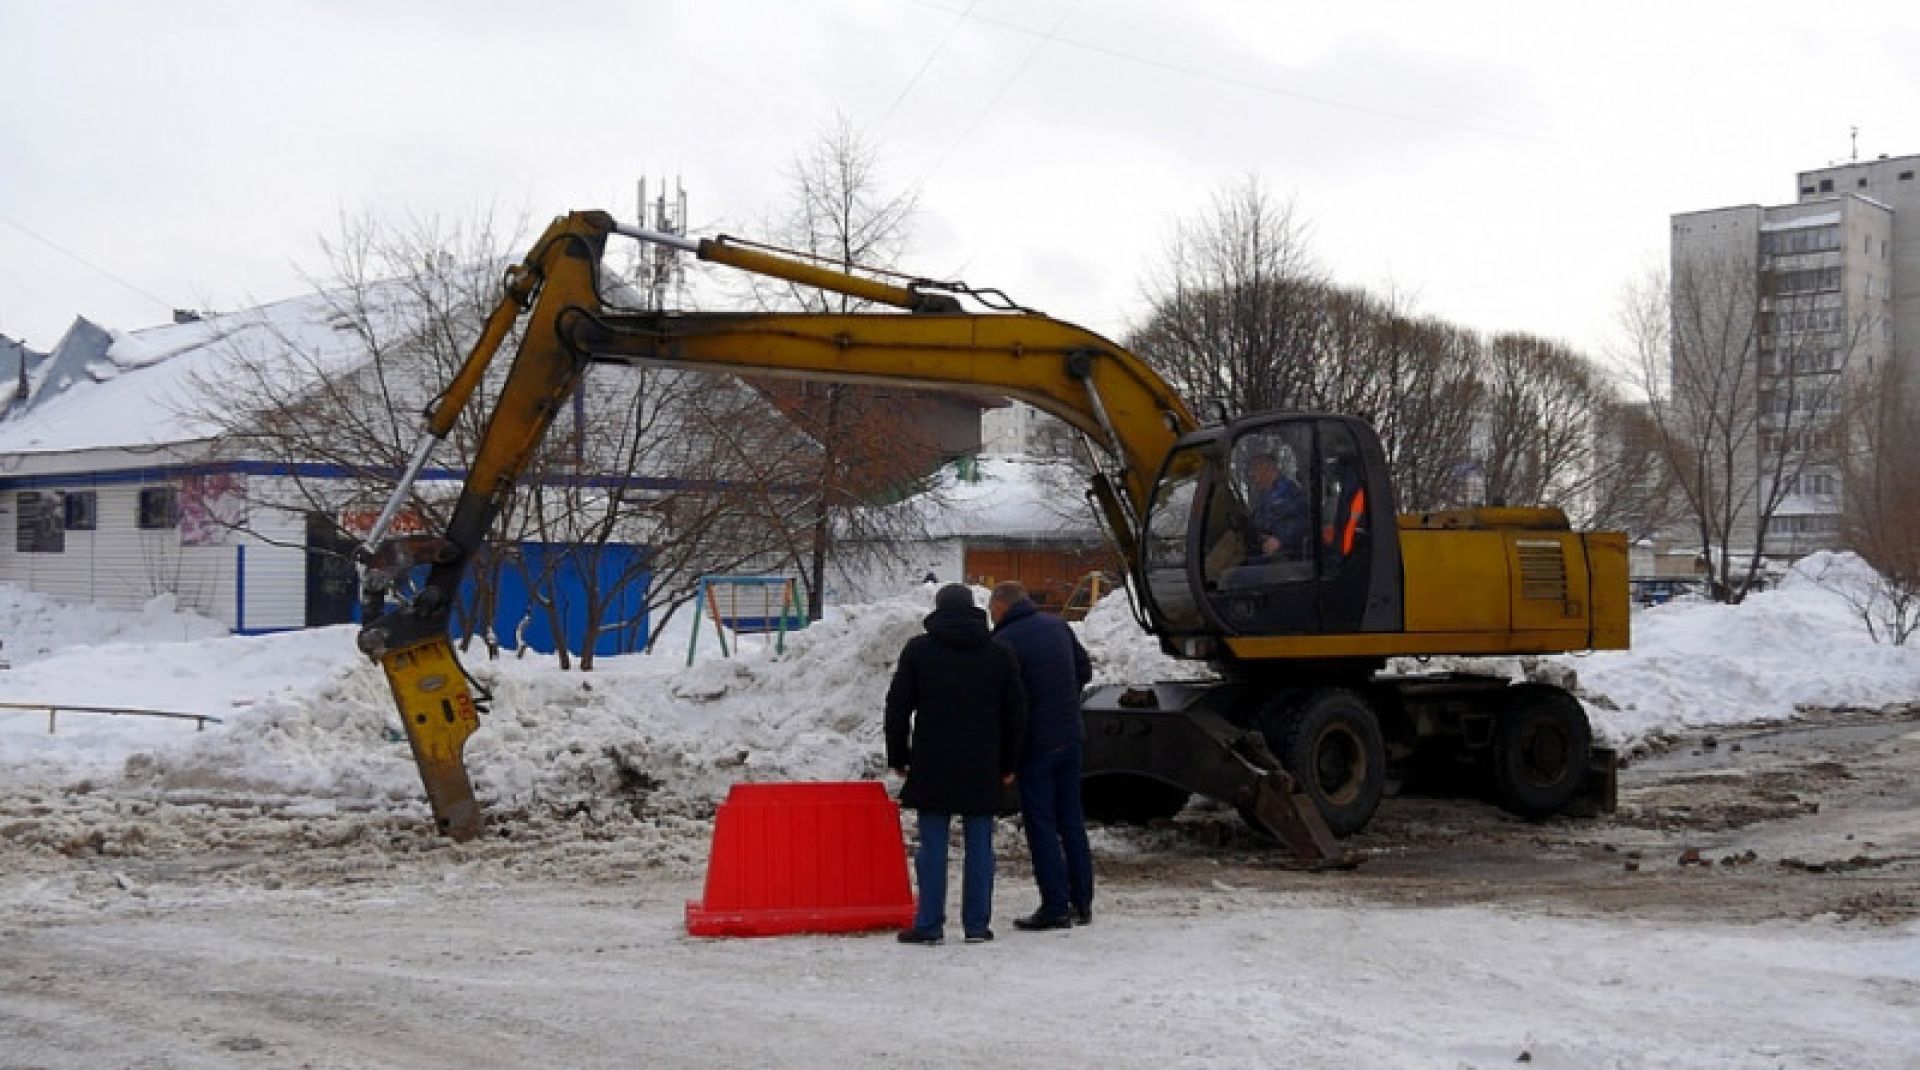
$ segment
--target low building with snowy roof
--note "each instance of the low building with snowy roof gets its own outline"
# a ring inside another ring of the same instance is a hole
[[[359,447],[360,428],[337,426],[338,451],[275,440],[276,424],[318,391],[360,390],[356,400],[328,399],[405,442],[418,433],[418,413],[445,373],[419,370],[371,388],[364,380],[406,296],[396,284],[373,284],[351,294],[315,293],[221,316],[176,313],[175,322],[132,332],[114,331],[79,318],[45,359],[27,364],[0,427],[0,524],[10,520],[16,539],[0,543],[0,582],[79,603],[133,610],[162,593],[242,634],[351,622],[357,616],[356,536],[366,534],[381,502],[369,489],[390,482],[397,465]],[[523,583],[518,610],[503,579],[498,629],[509,647],[516,631],[535,649],[551,650],[554,641],[544,618],[516,629],[513,616],[530,617]],[[455,466],[426,470],[423,495],[450,498],[465,473]],[[270,389],[287,409],[261,416],[256,434],[245,426],[244,405]],[[632,649],[645,640],[643,611],[637,629],[606,633],[600,653]],[[517,552],[537,558],[555,548],[522,543]],[[614,542],[613,551],[637,559],[639,546]],[[402,514],[401,533],[418,517]]]
[[[1123,568],[1085,496],[1089,479],[1072,461],[1009,455],[968,458],[947,467],[929,492],[894,508],[915,510],[926,538],[886,550],[847,545],[839,561],[837,601],[859,601],[894,596],[917,584],[959,582],[988,587],[1006,580],[1021,581],[1044,609],[1059,610],[1082,577],[1097,572],[1117,581]]]

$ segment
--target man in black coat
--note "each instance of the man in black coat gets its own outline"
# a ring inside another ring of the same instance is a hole
[[[995,624],[994,641],[1016,652],[1028,701],[1025,744],[1018,779],[1022,816],[1042,903],[1033,914],[1015,920],[1017,929],[1060,929],[1090,922],[1093,893],[1093,870],[1081,796],[1083,730],[1079,695],[1091,678],[1090,657],[1066,623],[1057,617],[1040,613],[1021,584],[1007,581],[995,587],[987,609]]]
[[[923,620],[926,634],[912,638],[903,649],[885,701],[885,735],[888,766],[905,778],[899,801],[918,812],[919,845],[914,858],[919,897],[914,926],[899,935],[903,943],[938,944],[944,936],[947,855],[951,816],[962,815],[965,846],[961,914],[967,942],[989,941],[994,863],[992,839],[994,817],[1004,786],[1013,780],[1023,736],[1027,705],[1014,655],[990,640],[985,613],[975,606],[970,588],[952,583],[937,591],[934,611]]]

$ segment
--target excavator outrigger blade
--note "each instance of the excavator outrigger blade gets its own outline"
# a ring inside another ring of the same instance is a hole
[[[1220,713],[1217,704],[1232,702],[1228,690],[1192,683],[1161,683],[1143,687],[1104,686],[1093,689],[1082,701],[1087,734],[1085,773],[1089,778],[1116,777],[1122,782],[1150,779],[1178,785],[1176,810],[1191,790],[1232,805],[1249,825],[1281,842],[1302,864],[1313,869],[1353,868],[1361,858],[1341,844],[1310,797],[1271,753],[1259,732],[1236,725]]]
[[[1276,769],[1263,774],[1251,785],[1252,801],[1240,808],[1242,816],[1249,824],[1275,838],[1297,858],[1311,868],[1351,868],[1358,864],[1358,858],[1340,844],[1329,828],[1310,797],[1297,789],[1297,784],[1288,773]]]

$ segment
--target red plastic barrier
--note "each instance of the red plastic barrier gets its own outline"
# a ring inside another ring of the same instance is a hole
[[[914,912],[898,809],[879,781],[864,782],[735,784],[718,809],[703,898],[686,904],[687,932],[697,936],[761,936],[797,933],[833,933],[910,927]]]

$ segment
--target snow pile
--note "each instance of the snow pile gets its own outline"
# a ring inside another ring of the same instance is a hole
[[[1124,590],[1118,590],[1102,598],[1078,629],[1082,642],[1087,648],[1093,661],[1095,685],[1119,685],[1174,680],[1204,679],[1212,675],[1204,663],[1176,659],[1162,652],[1157,638],[1147,634],[1136,621]]]
[[[0,675],[0,701],[138,706],[210,714],[226,721],[197,732],[185,722],[63,714],[53,735],[39,712],[0,717],[0,775],[19,783],[61,784],[120,776],[163,791],[279,793],[353,807],[419,807],[421,790],[382,674],[355,651],[351,627],[252,637],[206,637],[219,626],[156,601],[139,614],[114,614],[54,603],[0,587],[0,619],[17,667]],[[930,599],[918,591],[892,600],[831,608],[826,619],[789,637],[781,654],[770,637],[731,637],[731,659],[704,635],[697,663],[685,664],[690,614],[680,614],[654,654],[599,659],[594,673],[560,672],[551,658],[487,660],[469,652],[468,667],[494,697],[465,754],[478,793],[493,807],[560,811],[630,797],[656,809],[701,814],[735,781],[860,779],[881,773],[883,699],[900,647],[920,630]],[[1543,660],[1574,669],[1600,734],[1617,742],[1682,727],[1792,717],[1798,705],[1886,705],[1920,697],[1920,651],[1873,644],[1843,599],[1802,573],[1739,606],[1679,602],[1636,613],[1634,650]],[[1205,667],[1168,658],[1134,622],[1122,593],[1104,600],[1080,628],[1101,684],[1204,677]]]
[[[1843,581],[1857,584],[1872,573],[1855,555],[1821,555],[1807,558],[1790,570],[1777,589],[1757,593],[1738,606],[1706,602],[1678,602],[1647,608],[1634,614],[1632,650],[1551,659],[1574,669],[1598,730],[1611,739],[1625,741],[1668,729],[1791,718],[1799,706],[1881,706],[1920,700],[1920,648],[1876,644],[1835,585]]]
[[[0,702],[140,708],[215,717],[224,721],[197,731],[191,721],[80,712],[58,712],[50,734],[45,712],[9,709],[0,718],[0,769],[12,769],[23,779],[95,778],[154,768],[187,753],[199,753],[215,761],[234,761],[224,748],[269,719],[291,719],[313,726],[326,726],[335,716],[329,682],[360,661],[350,628],[341,627],[254,637],[226,636],[223,627],[188,613],[171,613],[152,603],[142,613],[118,615],[67,606],[70,616],[48,634],[72,637],[93,628],[100,640],[43,653],[40,659],[0,674]],[[285,764],[266,753],[249,752],[233,765],[236,778],[250,777],[248,766]],[[303,785],[324,785],[330,778],[324,770],[312,769],[292,780]],[[204,633],[209,626],[218,637],[180,641],[181,633]],[[283,778],[262,775],[253,779],[277,782]]]
[[[1086,497],[1088,477],[1066,461],[1019,456],[981,456],[971,478],[963,478],[957,466],[941,470],[928,493],[891,508],[910,518],[906,523],[922,525],[933,538],[984,534],[999,537],[1086,539],[1099,536],[1100,528]]]
[[[69,603],[0,583],[0,652],[16,669],[68,648],[110,642],[172,642],[228,635],[228,629],[219,622],[179,608],[175,595],[163,593],[146,602],[140,611],[111,610]]]

